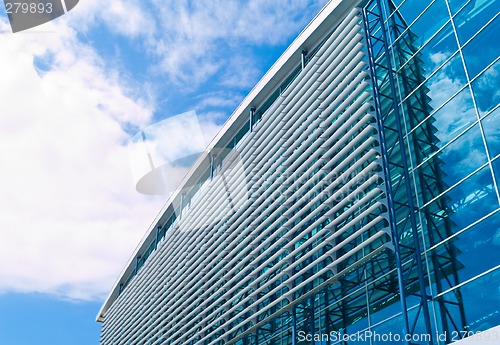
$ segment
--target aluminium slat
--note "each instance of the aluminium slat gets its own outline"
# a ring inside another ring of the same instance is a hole
[[[366,181],[369,182],[371,181]]]
[[[252,318],[255,318],[259,315],[265,312],[272,307],[277,304],[283,302],[284,299],[289,299],[284,296],[291,294],[296,291],[304,287],[308,284],[315,279],[319,277],[326,272],[329,268],[328,267],[313,275],[297,286],[289,290],[286,295],[282,295],[272,302],[268,304],[262,308],[252,315]],[[378,238],[388,234],[386,231],[379,231],[379,232],[362,243],[350,251],[334,261],[331,265],[333,266],[333,264],[337,265],[341,262],[346,260],[347,257],[353,254],[362,249],[369,244]],[[272,294],[277,292],[283,287],[279,286],[271,290]],[[255,302],[248,307],[258,306],[259,302]],[[317,262],[313,262],[310,266],[312,267],[318,264]]]

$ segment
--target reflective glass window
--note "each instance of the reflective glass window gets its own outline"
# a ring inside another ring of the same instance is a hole
[[[392,2],[394,3],[395,7],[400,7],[398,6],[402,5],[400,4],[406,0],[393,0]],[[410,1],[412,0],[408,0]]]
[[[381,335],[388,335],[389,333],[402,335],[403,331],[402,332],[403,319],[400,313],[400,315],[384,322],[371,328],[371,332]],[[378,339],[373,339],[373,342],[370,344],[378,345],[395,344],[401,344],[401,341],[396,341],[393,339],[380,339],[376,338]]]
[[[440,285],[435,294],[445,291],[478,275],[500,264],[500,228],[500,212],[497,212],[481,222],[457,236],[430,251],[427,256],[433,267],[435,279],[439,280],[436,285]]]
[[[482,116],[497,106],[500,102],[500,60],[498,60],[485,71],[472,83],[472,87],[479,113]]]
[[[432,245],[447,238],[450,234],[455,233],[493,211],[499,207],[498,200],[493,185],[492,174],[488,165],[437,199],[422,210],[422,217],[426,219],[428,229],[426,233]]]
[[[414,331],[414,335],[418,338],[414,338],[409,344],[416,345],[424,345],[430,343],[424,339],[417,339],[421,336],[428,335],[428,333],[426,330],[424,317],[422,311],[419,307],[415,307],[410,309],[408,313],[408,318],[414,322],[416,320],[415,328]],[[429,310],[431,313],[431,319],[432,317],[432,309],[429,301],[428,306]],[[429,336],[433,336],[431,333]]]
[[[395,271],[381,276],[374,282],[367,286],[367,294],[369,299],[370,317],[370,324],[373,325],[379,323],[392,317],[401,312],[401,304],[398,293],[397,286],[397,275]],[[413,296],[407,296],[407,304],[411,306],[418,303],[418,299]],[[375,265],[386,265],[392,268],[394,264],[393,257],[389,261],[380,261]]]
[[[426,194],[422,196],[422,204],[426,203],[436,196],[440,194],[466,176],[487,162],[487,158],[486,153],[478,125],[475,125],[456,140],[428,160],[420,167],[416,170],[420,183],[426,186]]]
[[[461,44],[464,44],[484,26],[500,9],[500,2],[495,0],[479,0],[469,2],[456,16],[454,19],[458,34],[459,39]]]
[[[498,108],[490,114],[485,117],[482,121],[482,126],[485,134],[486,140],[491,157],[495,157],[500,154],[500,108]]]
[[[469,74],[470,79],[472,79],[476,76],[499,56],[498,42],[500,42],[500,16],[496,16],[498,17],[484,29],[469,43],[462,50]]]
[[[398,11],[402,17],[406,25],[409,26],[424,10],[431,2],[431,0],[406,0],[400,7]],[[437,0],[442,1],[444,0]]]
[[[465,315],[466,329],[470,331],[483,331],[500,324],[500,268],[484,276],[470,282],[461,287],[442,296],[446,301],[457,302],[457,295],[460,296],[459,303],[459,308],[449,308],[448,310],[453,320],[461,320],[460,310],[465,310]]]
[[[458,12],[469,0],[447,0],[449,4],[452,14],[454,14]]]
[[[383,345],[391,344],[400,345],[404,343],[402,339],[404,339],[403,326],[403,320],[401,314],[375,326],[370,329],[373,335],[374,335],[372,339],[366,339],[364,344]],[[408,312],[409,320],[414,320],[418,318],[415,325],[414,334],[426,334],[423,315],[418,307],[411,308],[412,304],[409,304],[409,310]],[[429,342],[421,342],[414,339],[413,344],[426,344]],[[401,336],[401,340],[394,336],[396,334]],[[368,341],[372,340],[372,342]]]
[[[441,65],[459,49],[453,32],[452,24],[449,23],[421,49],[417,58],[422,62],[421,68],[424,70],[423,75],[428,75]]]
[[[477,118],[473,102],[470,89],[469,87],[465,87],[442,107],[439,109],[420,126],[423,128],[417,128],[415,136],[422,137],[427,135],[423,132],[432,133],[433,137],[431,143],[434,147],[434,151],[438,148],[442,147],[448,143],[459,134],[477,120]]]
[[[423,14],[423,15],[416,20],[414,24],[410,27],[410,31],[415,35],[415,42],[418,47],[422,46],[426,42],[450,19],[446,4],[443,0],[438,0],[433,3]]]
[[[429,78],[425,85],[428,89],[429,103],[434,110],[439,107],[466,84],[466,77],[461,58],[457,53],[455,56],[436,72],[433,76]]]
[[[493,170],[494,172],[497,185],[497,189],[498,187],[500,190],[500,156],[499,158],[495,160],[492,162]]]
[[[380,322],[389,318],[401,312],[401,304],[397,294],[397,289],[390,294],[386,294],[385,300],[379,301],[370,301],[370,319],[372,324]],[[394,277],[393,284],[397,284],[397,279],[398,278]]]
[[[423,84],[418,80],[422,79],[417,75],[416,76],[409,73],[409,68],[404,68],[400,73],[400,77],[396,80],[399,84],[399,89],[403,91],[405,96],[412,92],[414,93],[409,98],[422,98],[421,94],[425,94],[427,98],[425,102],[433,109],[437,109],[448,100],[451,96],[462,88],[466,83],[466,77],[461,58],[459,54],[456,54],[429,78]],[[416,87],[420,84],[422,84],[419,88]]]

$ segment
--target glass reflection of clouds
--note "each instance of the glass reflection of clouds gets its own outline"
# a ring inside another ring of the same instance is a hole
[[[438,147],[444,146],[473,123],[477,120],[470,89],[467,87],[463,89],[440,108],[432,115],[435,120],[434,125],[437,130],[436,135],[438,138]]]
[[[448,315],[461,328],[483,330],[499,322],[498,304],[500,296],[493,294],[490,302],[492,312],[476,307],[485,302],[475,296],[477,284],[488,277],[500,276],[500,271],[478,278],[499,265],[498,249],[500,234],[499,224],[500,140],[500,58],[498,42],[500,42],[500,0],[413,0],[393,1],[392,17],[397,19],[386,21],[391,35],[392,60],[397,73],[397,97],[404,112],[405,134],[412,160],[411,167],[414,178],[414,186],[425,236],[424,241],[429,250],[429,264],[435,265],[432,274],[434,281],[432,288],[434,296],[441,295],[444,301],[435,305]],[[449,325],[445,321],[440,327],[446,330]],[[454,309],[446,307],[447,303],[458,307]],[[464,298],[458,301],[455,296],[461,294]],[[488,319],[489,324],[477,321]],[[467,280],[473,281],[460,287]]]
[[[464,135],[460,137],[447,146],[441,151],[434,155],[430,160],[423,163],[423,168],[430,164],[439,164],[442,174],[441,178],[447,186],[451,186],[487,162],[487,158],[478,125],[476,124],[473,128],[469,129]]]
[[[419,55],[426,69],[425,73],[429,74],[442,64],[458,50],[458,46],[453,31],[452,23],[448,23],[436,34],[431,38],[429,42],[422,47]]]
[[[472,84],[472,89],[473,89],[479,113],[482,116],[500,104],[500,59],[499,59],[476,79]]]
[[[474,79],[477,75],[499,57],[498,44],[500,40],[500,15],[498,15],[469,42],[464,46],[462,50],[465,62],[467,66],[470,79]]]
[[[194,110],[179,115],[173,116],[149,126],[138,133],[131,139],[128,146],[130,155],[132,172],[137,191],[144,194],[155,195],[169,194],[174,191],[200,154],[207,146],[208,142],[205,137],[198,118]]]
[[[486,140],[491,158],[500,155],[500,107],[498,107],[488,115],[482,120],[482,124],[486,139]],[[497,177],[500,178],[500,170],[497,174]]]

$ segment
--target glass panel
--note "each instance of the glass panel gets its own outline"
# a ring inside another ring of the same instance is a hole
[[[434,343],[436,344],[435,336],[431,330],[430,334],[426,331],[425,322],[424,316],[421,309],[419,307],[415,307],[410,310],[408,314],[410,322],[416,322],[415,327],[412,338],[409,344],[414,345],[426,345],[430,344],[430,338],[434,339]],[[431,320],[433,315],[432,312],[432,306],[430,302],[427,303],[431,316]],[[399,343],[403,345],[403,342]],[[433,328],[433,325],[430,326]]]
[[[436,109],[449,99],[450,96],[461,89],[466,83],[466,76],[460,56],[457,54],[439,70],[427,81],[425,86],[429,89],[428,94],[430,98],[429,102],[432,108]]]
[[[449,58],[459,49],[453,32],[452,24],[449,23],[427,43],[415,54],[417,47],[411,47],[411,43],[407,37],[405,41],[401,41],[400,47],[405,43],[404,47],[405,51],[411,52],[411,54],[398,53],[399,61],[398,67],[410,60],[405,67],[405,73],[408,73],[408,65],[414,74],[418,73],[421,79],[430,75]]]
[[[374,341],[370,344],[377,345],[384,345],[391,344],[398,345],[402,343],[399,337],[397,340],[393,337],[390,339],[386,337],[382,338],[382,336],[386,336],[390,334],[394,335],[396,334],[403,338],[403,320],[401,314],[400,315],[392,319],[386,321],[376,326],[371,328],[371,332],[375,334],[380,335],[380,338],[370,339]]]
[[[498,49],[498,45],[495,43],[500,41],[500,15],[484,29],[468,44],[462,50],[469,74],[471,80],[498,57],[499,54]]]
[[[441,0],[434,2],[416,22],[410,27],[410,31],[415,35],[416,35],[415,40],[416,46],[420,47],[426,42],[450,19],[448,11],[445,2]]]
[[[469,0],[447,0],[450,6],[450,7],[452,14],[454,14],[460,10]]]
[[[497,184],[497,188],[499,188],[500,190],[500,157],[492,162],[493,170],[493,171],[495,175],[495,179]]]
[[[483,331],[500,324],[500,269],[498,269],[478,279],[474,280],[458,289],[450,292],[443,296],[444,300],[456,303],[458,295],[459,308],[455,307],[451,307],[447,310],[453,320],[460,320],[462,316],[460,310],[462,309],[464,313],[465,325],[467,330],[476,332]]]
[[[403,328],[403,320],[400,312],[399,315],[393,318],[371,327],[370,332],[364,332],[366,336],[364,344],[376,344],[380,345],[393,344],[405,344],[405,336]],[[429,339],[426,338],[427,331],[425,331],[425,327],[423,314],[420,309],[412,304],[409,304],[408,316],[412,323],[417,319],[413,333],[411,344],[429,344]]]
[[[350,295],[339,303],[331,304],[326,312],[328,313],[332,329],[338,330],[342,329],[348,333],[353,334],[368,327],[367,306],[366,289],[360,285],[357,286],[362,287]],[[349,293],[345,288],[349,283],[341,282],[339,287],[343,290],[339,291],[343,296]]]
[[[500,103],[500,59],[495,64],[491,66],[476,79],[472,84],[472,88],[474,92],[476,102],[480,115],[482,116],[495,107]]]
[[[425,103],[433,109],[437,109],[438,108],[449,99],[449,97],[461,89],[466,83],[466,77],[460,56],[457,54],[445,64],[431,77],[412,94],[409,98],[417,98],[422,99],[422,94],[426,96]],[[400,73],[400,76],[397,80],[400,90],[403,90],[405,95],[409,94],[413,90],[420,84],[419,78],[415,79],[416,76],[408,75],[408,68],[405,67]]]
[[[439,294],[500,264],[500,228],[500,212],[498,212],[471,228],[434,249],[428,255],[434,271],[434,277],[437,281],[434,287],[435,294]]]
[[[422,73],[427,76],[443,63],[459,49],[453,32],[452,24],[448,23],[438,34],[421,49],[419,56],[419,58],[422,62],[422,67],[426,71]]]
[[[370,313],[370,324],[373,325],[388,319],[396,315],[401,312],[401,304],[397,287],[397,273],[394,271],[383,275],[374,282],[368,285],[368,293]],[[394,268],[395,263],[391,253],[391,256],[386,260],[379,262],[383,267]]]
[[[498,13],[500,9],[500,2],[493,0],[479,0],[477,1],[472,1],[461,10],[454,19],[458,34],[461,44],[464,44],[484,26],[488,21],[492,19],[494,15]]]
[[[410,1],[408,0],[403,3],[399,9],[399,12],[407,26],[411,24],[423,11],[431,2],[430,0],[426,0]]]
[[[488,148],[491,157],[496,157],[500,152],[500,108],[498,108],[488,115],[482,120],[482,124],[485,135]]]
[[[396,7],[400,6],[401,4],[404,0],[394,0],[392,1]]]
[[[431,244],[435,244],[446,239],[446,238],[493,211],[498,208],[498,200],[493,185],[492,175],[488,165],[430,204],[421,211],[427,225],[427,231],[425,232]]]
[[[421,175],[429,175],[430,178],[439,179],[440,184],[444,185],[443,190],[456,183],[461,179],[483,165],[487,162],[487,157],[479,127],[477,124],[426,162],[416,172]]]
[[[424,131],[433,134],[431,143],[436,148],[440,148],[444,146],[448,143],[460,133],[477,120],[471,93],[469,87],[466,87],[440,109],[438,110],[415,131],[417,136],[421,137],[425,136]]]

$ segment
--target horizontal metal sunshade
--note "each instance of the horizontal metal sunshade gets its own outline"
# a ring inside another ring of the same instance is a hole
[[[379,153],[378,133],[372,111],[369,78],[366,68],[361,18],[358,10],[353,10],[340,24],[312,56],[299,74],[266,111],[262,118],[225,159],[223,166],[191,202],[138,273],[106,313],[102,335],[102,344],[147,344],[232,343],[270,320],[278,317],[321,287],[333,282],[340,276],[378,253],[390,242]]]

